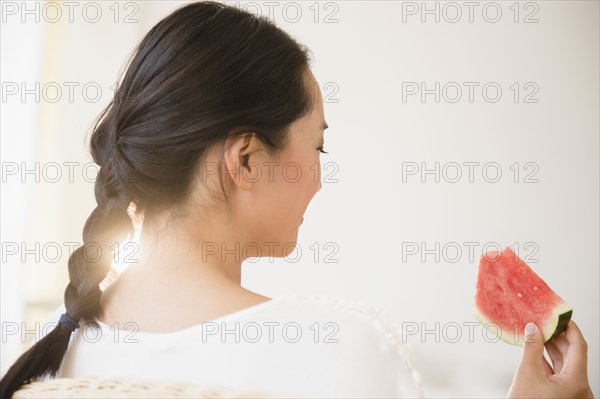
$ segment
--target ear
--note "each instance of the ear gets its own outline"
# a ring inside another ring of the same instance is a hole
[[[250,133],[239,135],[235,137],[226,139],[224,144],[223,163],[223,172],[228,176],[234,185],[243,190],[251,190],[254,185],[258,172],[259,174],[258,158],[262,158],[265,149],[263,144],[256,134]]]

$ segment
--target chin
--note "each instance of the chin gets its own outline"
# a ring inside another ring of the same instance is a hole
[[[289,241],[283,244],[284,246],[282,249],[282,256],[280,257],[287,257],[294,252],[296,248],[297,242],[296,240],[292,240],[294,241]]]
[[[281,258],[286,257],[295,251],[297,245],[298,229],[296,226],[296,230],[293,235],[288,235],[285,240],[279,240],[279,247],[276,247],[280,250],[274,251],[279,254]]]

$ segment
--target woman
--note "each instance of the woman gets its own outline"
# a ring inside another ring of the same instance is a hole
[[[311,71],[308,50],[265,19],[219,3],[207,2],[185,5],[158,23],[140,43],[111,102],[102,114],[91,138],[91,152],[100,169],[95,184],[96,205],[83,228],[84,246],[75,250],[68,262],[70,281],[65,291],[64,308],[53,316],[60,323],[17,360],[0,382],[1,398],[9,398],[22,384],[45,377],[116,376],[212,383],[306,397],[374,397],[423,396],[418,375],[411,367],[405,347],[394,337],[395,332],[374,309],[355,303],[329,301],[325,298],[284,295],[272,299],[241,288],[241,264],[245,258],[260,256],[286,257],[293,251],[303,214],[312,198],[321,188],[319,156],[323,152],[325,123],[321,92]],[[587,378],[586,344],[576,325],[572,321],[564,334],[547,347],[554,369],[545,362],[539,333],[529,338],[509,396],[592,396]],[[144,218],[138,260],[103,291],[112,265],[108,249],[117,239],[124,240],[134,228],[133,220]],[[258,331],[239,339],[239,322]],[[294,325],[295,335],[288,330],[278,335],[274,327]],[[93,247],[104,249],[99,259],[88,256]],[[268,330],[269,340],[256,340]],[[211,342],[219,329],[227,332]]]

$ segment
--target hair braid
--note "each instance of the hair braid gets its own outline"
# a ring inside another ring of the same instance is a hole
[[[124,175],[131,175],[128,163],[118,159],[109,159],[108,163],[100,168],[95,183],[95,194],[97,205],[87,219],[83,229],[83,245],[74,250],[68,259],[69,282],[64,292],[65,314],[76,323],[84,321],[91,325],[98,326],[93,319],[101,314],[100,300],[102,293],[100,284],[106,277],[111,268],[112,258],[109,248],[112,243],[133,233],[133,224],[128,212],[131,199]],[[36,343],[16,361],[0,382],[0,398],[10,398],[13,392],[22,385],[48,376],[55,377],[60,367],[73,330],[70,326],[58,322],[54,329]],[[116,147],[116,133],[108,136],[115,141],[114,146],[105,146],[105,148]],[[124,166],[127,173],[119,172]],[[117,151],[112,151],[112,155],[118,155]]]
[[[67,315],[76,320],[84,320],[89,321],[100,314],[100,302],[101,290],[99,285],[103,281],[110,269],[112,256],[109,250],[110,245],[118,238],[126,238],[133,230],[132,222],[128,212],[130,202],[127,195],[118,195],[111,197],[97,195],[98,204],[87,219],[83,231],[83,237],[84,245],[75,250],[69,259],[68,268],[70,281],[65,290],[64,299]],[[104,173],[101,167],[96,183],[96,193],[103,193],[105,185],[110,186],[103,177]]]

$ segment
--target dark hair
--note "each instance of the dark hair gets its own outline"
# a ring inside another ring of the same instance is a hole
[[[102,292],[100,285],[111,269],[110,256],[102,256],[100,260],[92,261],[85,256],[89,246],[108,248],[116,236],[125,237],[133,231],[132,221],[127,212],[131,204],[135,204],[135,212],[151,218],[155,212],[181,203],[189,193],[193,178],[208,147],[229,137],[251,132],[257,135],[272,154],[286,147],[290,124],[310,112],[312,105],[309,86],[306,79],[310,60],[310,51],[266,18],[242,11],[238,8],[211,1],[188,4],[176,10],[153,27],[136,48],[112,100],[101,114],[92,132],[90,146],[93,159],[100,167],[95,183],[96,208],[90,214],[83,229],[84,245],[73,252],[68,261],[70,281],[65,290],[64,299],[67,315],[77,322],[82,321],[98,327],[93,319],[102,313],[100,302]],[[50,376],[56,376],[69,343],[72,332],[68,325],[58,325],[18,358],[0,382],[0,397],[8,399],[21,385]]]

